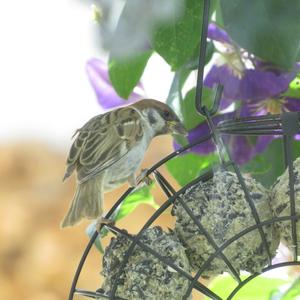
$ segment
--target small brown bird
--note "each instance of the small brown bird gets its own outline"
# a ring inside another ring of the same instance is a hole
[[[72,226],[79,222],[82,218],[95,219],[101,217],[103,210],[103,193],[115,189],[127,181],[132,186],[137,186],[137,181],[135,173],[140,166],[145,153],[152,139],[156,136],[166,134],[186,134],[187,132],[176,115],[169,106],[156,100],[148,99],[144,99],[129,106],[121,108],[96,116],[89,121],[80,129],[75,132],[74,136],[77,136],[70,150],[67,162],[67,168],[64,179],[68,178],[76,168],[77,174],[77,189],[70,208],[61,225],[63,227]]]

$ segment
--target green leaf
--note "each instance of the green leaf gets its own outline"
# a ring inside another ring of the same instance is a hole
[[[120,97],[127,99],[132,92],[134,88],[138,83],[143,73],[147,63],[152,53],[152,49],[146,52],[140,53],[133,57],[121,58],[114,58],[110,57],[109,64],[109,74],[111,82],[114,88]]]
[[[241,168],[244,173],[249,173],[256,179],[266,187],[270,187],[276,180],[285,170],[284,165],[284,156],[282,138],[278,138],[273,141],[263,153],[257,156]],[[293,155],[295,158],[300,156],[300,141],[293,141],[292,143]]]
[[[186,95],[184,99],[181,103],[181,109],[183,117],[183,122],[187,130],[190,130],[196,127],[206,119],[201,115],[197,113],[195,106],[195,102],[196,88],[192,88]],[[213,92],[211,89],[203,87],[202,94],[202,98],[203,104],[209,107],[210,107],[213,99]]]
[[[286,284],[287,281],[280,279],[271,278],[260,276],[250,281],[250,282],[238,292],[234,298],[235,299],[252,300],[256,300],[269,299],[270,294],[281,285]],[[229,275],[221,275],[217,277],[210,283],[209,288],[221,298],[226,299],[237,285],[236,281]],[[246,279],[248,276],[242,276],[242,279]],[[205,297],[204,299],[210,299]]]
[[[300,49],[299,45],[300,37],[299,14],[300,16],[300,0],[296,0],[291,2],[282,0],[254,0],[250,1],[242,0],[221,0],[222,13],[225,29],[236,43],[253,54],[284,69],[291,69],[297,59]]]
[[[181,156],[176,157],[167,162],[166,165],[168,170],[180,185],[183,186],[190,182],[199,176],[200,172],[209,167],[214,163],[218,161],[218,158],[216,154],[210,154],[204,156],[192,153],[188,153]]]
[[[153,188],[154,184],[153,182],[150,186],[144,186],[127,196],[125,200],[124,200],[118,213],[115,219],[116,221],[121,219],[128,215],[132,212],[141,204],[147,204],[157,209],[159,206],[155,203],[153,195],[151,193],[151,189]]]
[[[300,98],[300,75],[298,75],[290,84],[288,90],[281,96],[295,98]]]
[[[199,56],[199,49],[200,45],[198,45],[195,50],[193,55],[189,60],[183,67],[191,70],[195,70],[198,68]],[[205,65],[210,61],[215,51],[215,49],[214,45],[212,41],[208,41],[206,45],[206,46]]]
[[[200,40],[202,19],[203,1],[189,0],[184,0],[185,8],[182,16],[178,18],[175,14],[172,20],[166,24],[160,26],[155,30],[152,42],[154,50],[162,56],[171,67],[173,70],[177,70],[187,62],[191,58],[194,53],[196,48],[199,44]],[[174,1],[174,8],[176,4],[178,1]]]

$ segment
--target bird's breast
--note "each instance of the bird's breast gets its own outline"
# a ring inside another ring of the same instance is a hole
[[[106,170],[105,177],[105,183],[104,187],[106,191],[108,191],[116,188],[127,181],[130,176],[135,173],[140,166],[144,156],[149,143],[143,139],[138,145],[134,147],[122,158],[112,166]]]

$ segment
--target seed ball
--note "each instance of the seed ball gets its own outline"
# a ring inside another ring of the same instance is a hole
[[[181,275],[154,256],[139,246],[135,246],[134,250],[122,272],[120,278],[118,275],[125,253],[132,243],[129,239],[119,234],[116,238],[112,238],[110,244],[106,249],[103,258],[103,269],[102,273],[105,279],[102,288],[108,295],[117,279],[118,284],[116,296],[127,299],[169,299],[171,300],[182,299],[189,285],[189,280]],[[159,227],[154,227],[145,230],[140,239],[141,242],[188,273],[190,273],[190,265],[183,246],[181,244],[176,236],[173,232],[166,233]]]
[[[287,168],[284,173],[279,177],[273,185],[271,191],[271,206],[276,217],[291,216],[290,205],[290,199],[289,176],[289,171]],[[293,244],[292,235],[292,231],[291,220],[286,220],[288,221],[276,222],[275,225],[280,233],[282,241],[291,251],[294,247]],[[293,164],[293,168],[295,179],[294,187],[295,197],[295,206],[296,214],[300,214],[300,176],[299,172],[300,168],[300,158],[297,158]],[[300,220],[296,224],[298,255],[300,255]]]
[[[218,247],[245,229],[256,224],[243,190],[236,175],[233,172],[217,170],[211,180],[203,182],[199,182],[188,189],[180,198],[186,203],[196,218],[213,239]],[[194,222],[180,203],[176,200],[171,213],[176,216],[175,232],[185,247],[192,269],[196,272],[209,258],[216,251],[202,232]],[[256,229],[242,236],[225,248],[223,252],[236,271],[244,270],[252,273],[261,271],[264,266],[268,264],[268,257],[267,252],[263,244],[259,231]],[[260,221],[271,219],[273,216],[270,206],[269,199],[269,193],[264,187],[249,176],[244,176],[245,183],[259,215]],[[205,269],[201,276],[208,277],[230,271],[219,254]],[[268,225],[263,227],[269,249],[272,257],[276,255],[276,250],[279,244],[279,236],[273,225]]]

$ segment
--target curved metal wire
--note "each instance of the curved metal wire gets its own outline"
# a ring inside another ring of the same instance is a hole
[[[162,189],[169,198],[153,216],[145,224],[137,236],[132,237],[131,249],[127,252],[125,256],[128,260],[135,246],[140,244],[139,238],[145,229],[149,227],[161,214],[164,211],[176,200],[180,201],[180,195],[186,190],[198,182],[208,180],[213,177],[213,171],[211,170],[200,176],[178,191],[176,191],[160,173],[157,169],[170,159],[177,156],[193,147],[202,143],[212,138],[212,133],[190,145],[184,147],[172,153],[160,161],[147,171],[149,176],[152,172]],[[190,285],[185,297],[187,298],[193,288],[194,288],[212,299],[220,299],[218,295],[214,294],[198,282],[201,275],[210,264],[214,258],[219,257],[226,248],[232,243],[251,231],[258,230],[264,226],[277,222],[284,221],[289,221],[295,224],[300,217],[293,211],[291,211],[291,216],[276,218],[262,222],[258,219],[255,225],[245,229],[236,235],[219,247],[214,247],[215,251],[198,271],[193,278],[184,276],[190,281]],[[92,238],[86,249],[78,267],[73,283],[69,299],[73,299],[74,292],[83,295],[82,290],[76,289],[77,281],[86,257],[97,235],[97,232]],[[214,243],[212,239],[190,211],[181,199],[181,205],[184,207],[203,234],[207,237],[209,242],[212,244]],[[121,203],[132,191],[130,188],[115,204],[106,216],[108,218]],[[223,165],[224,168],[233,167],[237,175],[240,176],[239,169],[232,161],[228,161],[227,164]],[[110,295],[104,296],[110,299],[120,299],[115,294],[117,286],[117,282],[115,282],[114,290],[112,290]],[[291,148],[285,147],[287,152],[286,159],[287,160],[292,162]],[[247,282],[241,281],[240,282],[235,290],[236,291],[246,284],[250,279],[247,278]],[[86,291],[86,296],[90,298],[92,292]],[[127,262],[123,260],[123,264],[120,268],[121,271]],[[268,269],[277,267],[269,264]],[[285,144],[289,141],[283,138],[283,144]],[[293,233],[293,243],[296,244],[296,240]],[[221,125],[217,125],[218,131]],[[297,263],[296,258],[293,263]],[[247,191],[247,187],[245,186],[245,190]],[[114,232],[118,232],[117,228]],[[115,229],[111,227],[112,231]],[[146,250],[150,251],[147,247]],[[282,127],[280,130],[284,130]],[[250,278],[254,278],[256,275]],[[100,294],[98,291],[98,297]],[[263,231],[263,236],[265,235]]]
[[[231,300],[245,285],[255,278],[262,274],[274,269],[291,266],[300,265],[300,262],[296,262],[292,261],[294,262],[289,262],[279,263],[275,265],[270,266],[263,269],[261,273],[256,273],[251,275],[246,279],[239,285],[235,288],[227,298],[227,300]]]
[[[201,177],[200,177],[185,186],[177,192],[171,197],[163,204],[161,206],[149,219],[133,239],[130,246],[126,252],[124,256],[123,260],[120,264],[119,271],[116,276],[117,280],[115,280],[109,295],[110,299],[114,299],[118,284],[118,280],[120,277],[128,261],[134,250],[134,248],[138,243],[140,238],[146,229],[150,227],[155,220],[168,208],[173,204],[175,200],[180,200],[179,196],[186,190],[190,187],[197,182],[201,181]],[[199,283],[200,287],[193,286],[200,291],[205,295],[213,299],[222,299],[203,285]],[[162,180],[161,182],[162,186],[164,184]]]
[[[146,176],[151,174],[161,166],[171,159],[192,148],[198,145],[207,141],[211,139],[211,134],[208,134],[192,143],[181,148],[171,153],[164,158],[159,161],[146,171]],[[75,294],[76,287],[82,268],[89,253],[93,244],[98,236],[98,232],[95,232],[91,238],[81,258],[75,273],[71,286],[69,295],[68,300],[73,300],[74,292]],[[105,218],[108,219],[111,217],[113,213],[131,192],[133,192],[134,188],[129,188],[115,203],[106,215]],[[104,227],[101,225],[100,230]]]
[[[300,112],[280,115],[271,115],[223,121],[216,125],[212,122],[212,116],[217,112],[221,99],[223,86],[219,85],[211,108],[205,107],[202,103],[203,77],[210,5],[210,0],[203,0],[203,20],[201,34],[200,52],[199,57],[195,103],[197,111],[206,117],[210,128],[210,133],[196,141],[170,154],[151,167],[147,172],[147,176],[153,174],[158,184],[168,199],[149,219],[135,236],[131,235],[115,226],[111,225],[105,225],[112,233],[126,236],[131,242],[119,267],[119,276],[137,245],[173,269],[189,281],[189,286],[183,299],[187,299],[194,288],[211,299],[221,299],[219,296],[199,282],[199,278],[214,259],[218,257],[222,259],[238,283],[228,298],[232,299],[242,287],[260,274],[256,273],[243,280],[239,277],[239,272],[233,267],[232,263],[223,253],[226,248],[243,236],[251,231],[258,230],[261,236],[262,244],[265,249],[269,259],[269,265],[263,269],[262,273],[278,267],[300,264],[297,260],[297,231],[296,224],[300,217],[296,214],[294,185],[295,179],[293,168],[292,138],[294,134],[299,132],[300,122]],[[251,210],[255,224],[243,230],[219,246],[215,242],[213,238],[198,220],[188,206],[180,197],[188,188],[199,182],[208,180],[213,177],[213,171],[209,170],[177,191],[171,185],[157,169],[168,161],[186,151],[211,139],[216,143],[219,153],[222,168],[232,168],[237,176]],[[283,144],[285,164],[289,171],[290,204],[291,208],[290,215],[283,217],[275,217],[269,220],[261,221],[238,166],[233,162],[229,149],[223,143],[222,138],[224,134],[237,135],[278,135],[283,136]],[[194,276],[192,276],[140,241],[141,236],[166,209],[172,205],[174,201],[178,201],[213,248],[214,252],[208,258]],[[295,245],[294,254],[294,261],[273,265],[271,263],[271,257],[263,227],[281,221],[291,222],[293,244]],[[115,280],[109,295],[105,294],[101,289],[94,292],[77,288],[78,279],[91,248],[98,236],[96,231],[84,251],[74,276],[68,300],[72,300],[75,294],[94,299],[100,298],[109,299],[124,299],[116,295],[118,280]],[[134,192],[132,187],[125,192],[108,212],[105,218],[109,218],[131,192]]]
[[[220,246],[218,250],[210,256],[198,271],[194,277],[194,280],[187,291],[186,295],[190,294],[192,289],[193,289],[192,285],[193,283],[198,281],[201,275],[215,258],[219,255],[220,252],[224,250],[228,247],[234,242],[245,235],[246,234],[258,229],[259,227],[260,226],[265,226],[276,223],[276,222],[285,221],[296,220],[300,219],[300,215],[294,215],[296,216],[276,217],[272,218],[272,219],[261,222],[260,224],[256,224],[245,229],[226,241],[222,246]],[[271,267],[274,266],[274,269],[276,265],[270,265],[267,267]],[[242,284],[242,282],[238,285]]]
[[[84,264],[89,253],[93,245],[99,234],[97,230],[90,239],[89,243],[85,249],[75,273],[72,283],[68,299],[73,300],[74,294],[76,290],[76,286],[81,272]],[[113,206],[110,210],[106,215],[105,218],[109,219],[113,213],[124,200],[133,190],[135,188],[129,188],[119,199]],[[99,229],[101,230],[102,229],[104,225],[102,223]]]
[[[176,265],[170,260],[169,260],[161,255],[157,252],[141,242],[141,241],[137,240],[137,245],[145,251],[151,254],[155,257],[157,258],[163,263],[174,270],[179,274],[184,277],[190,281],[192,281],[193,277],[188,273],[183,270],[183,269]],[[129,240],[133,242],[135,241],[135,237],[120,229],[116,227],[111,225],[107,225],[107,226],[110,230],[116,234],[118,234],[124,236]],[[221,299],[207,288],[203,285],[198,282],[196,282],[194,286],[197,290],[208,296],[212,296],[218,298],[216,299]]]

